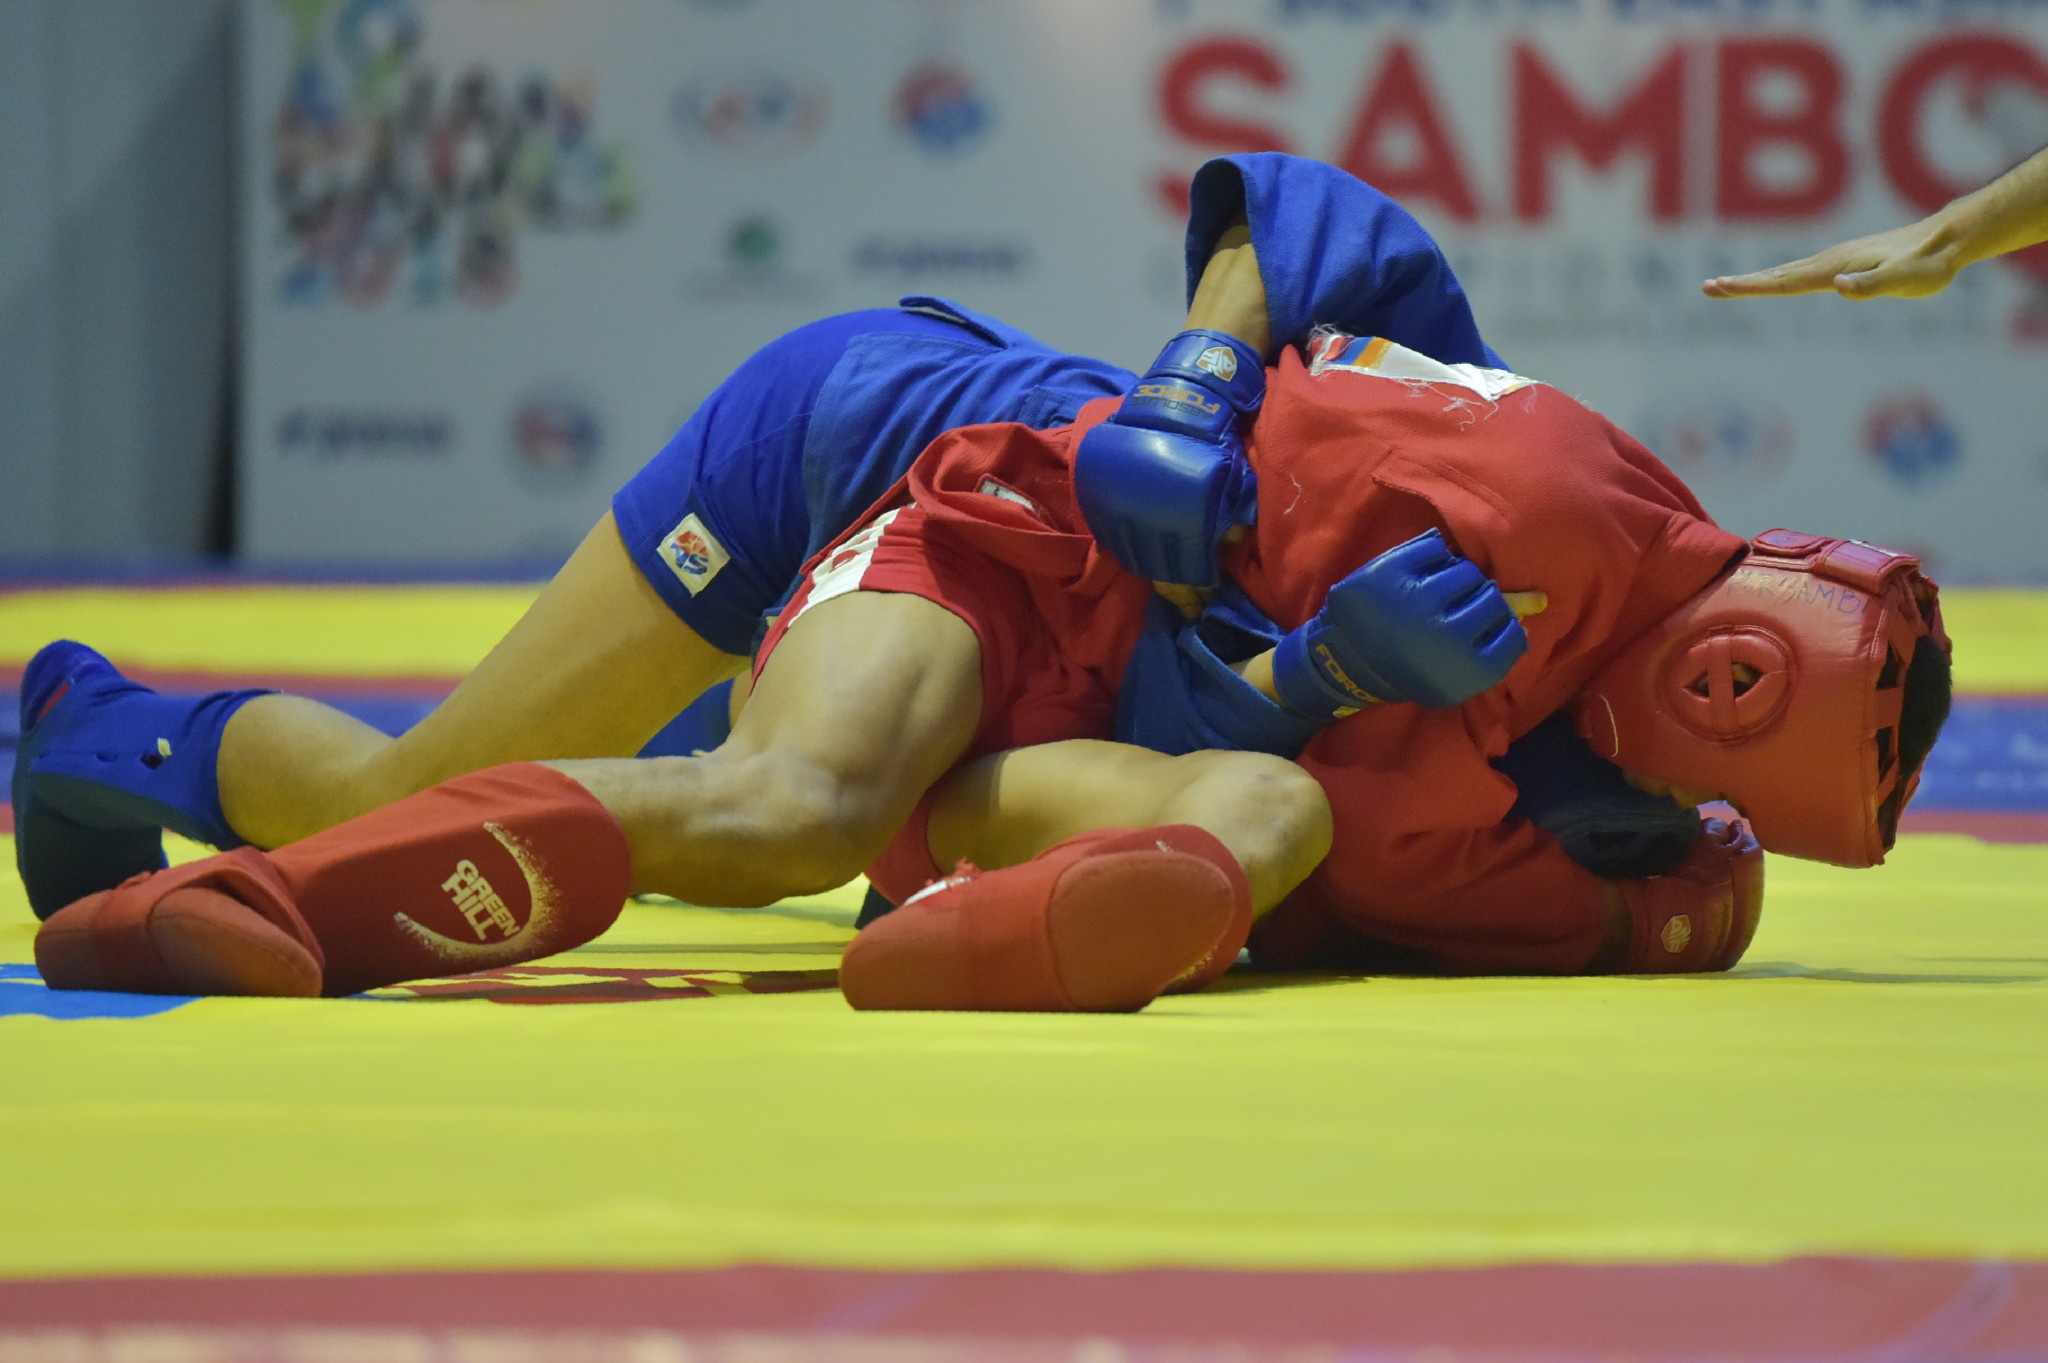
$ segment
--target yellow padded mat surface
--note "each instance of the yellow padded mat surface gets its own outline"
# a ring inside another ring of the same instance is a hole
[[[316,1002],[201,1000],[140,1020],[0,1017],[0,1274],[419,1267],[788,1264],[925,1267],[976,1265],[1415,1266],[1553,1260],[1759,1260],[1813,1253],[2048,1259],[2048,849],[1925,834],[1904,839],[1887,868],[1862,874],[1772,859],[1769,910],[1745,965],[1730,978],[1603,980],[1290,980],[1246,975],[1129,1018],[854,1015],[831,990],[765,993],[818,981],[849,934],[856,894],[744,913],[636,903],[605,939],[495,986],[495,994],[631,985],[648,1001],[532,1007],[450,996]],[[171,670],[456,673],[482,654],[531,594],[518,588],[431,588],[19,594],[0,598],[0,667],[60,633],[109,644],[117,657]],[[2048,611],[2041,596],[1950,593],[1960,671],[1983,689],[2048,689]],[[11,872],[0,872],[0,962],[28,961],[33,924]]]
[[[24,665],[37,649],[56,638],[74,638],[100,649],[120,663],[164,670],[269,673],[315,673],[355,676],[466,673],[509,629],[538,593],[538,585],[316,586],[188,587],[130,589],[74,588],[0,593],[0,667]]]
[[[1802,1253],[2048,1258],[2048,1166],[2039,1149],[2048,1103],[2048,849],[1909,837],[1884,871],[1860,874],[1773,860],[1770,914],[1740,972],[1712,979],[1284,981],[1255,975],[1124,1018],[853,1014],[832,991],[542,1007],[455,1000],[297,1002],[208,1000],[137,1020],[0,1019],[0,1157],[13,1172],[0,1211],[0,1275],[127,1271],[780,1263],[883,1266],[1039,1265],[1408,1266],[1547,1260],[1767,1259]],[[853,913],[849,897],[746,914],[636,904],[607,938],[550,965],[736,971],[826,969]],[[0,954],[27,957],[31,925],[10,884]]]

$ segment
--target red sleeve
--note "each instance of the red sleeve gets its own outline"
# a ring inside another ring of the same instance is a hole
[[[1389,705],[1346,719],[1317,738],[1300,760],[1329,793],[1335,819],[1334,850],[1288,908],[1319,908],[1332,918],[1376,940],[1421,952],[1440,968],[1461,973],[1570,973],[1585,968],[1599,949],[1608,924],[1606,885],[1571,859],[1551,836],[1526,821],[1502,822],[1515,797],[1513,784],[1489,766],[1462,713]]]

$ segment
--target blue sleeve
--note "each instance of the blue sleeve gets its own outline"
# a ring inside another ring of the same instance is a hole
[[[1281,632],[1232,587],[1225,587],[1197,622],[1189,623],[1161,599],[1153,599],[1141,636],[1125,667],[1118,696],[1114,734],[1118,740],[1174,756],[1209,749],[1259,751],[1294,759],[1322,725],[1284,710],[1245,681],[1229,665],[1271,648]]]
[[[1241,215],[1247,220],[1266,292],[1274,342],[1283,345],[1304,343],[1315,325],[1330,325],[1355,335],[1383,337],[1440,361],[1506,369],[1504,361],[1482,341],[1463,290],[1437,244],[1411,215],[1388,197],[1334,166],[1278,153],[1252,153],[1214,159],[1202,166],[1192,182],[1186,243],[1189,301],[1220,235]]]
[[[1703,830],[1699,811],[1638,790],[1628,782],[1620,768],[1596,755],[1577,733],[1568,715],[1560,712],[1515,741],[1492,765],[1515,782],[1518,793],[1507,819],[1526,819],[1552,834],[1576,862],[1602,878],[1638,878],[1664,874],[1683,862]]]

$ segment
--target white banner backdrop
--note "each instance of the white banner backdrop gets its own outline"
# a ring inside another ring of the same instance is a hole
[[[243,542],[257,563],[447,563],[563,554],[713,385],[752,348],[814,317],[932,291],[1004,317],[1055,344],[1142,368],[1181,318],[1180,197],[1192,168],[1216,151],[1275,147],[1342,164],[1405,201],[1451,250],[1487,336],[1515,367],[1585,399],[1652,444],[1732,529],[1792,524],[1913,548],[1953,580],[2048,577],[2048,266],[2042,252],[1973,270],[1932,301],[1712,303],[1697,294],[1701,277],[1774,262],[1915,216],[2048,142],[2048,7],[2025,0],[709,0],[248,0],[245,14]]]

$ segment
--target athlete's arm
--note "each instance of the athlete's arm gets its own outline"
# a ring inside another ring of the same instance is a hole
[[[1467,299],[1440,247],[1406,211],[1388,197],[1332,165],[1277,153],[1255,153],[1214,159],[1202,166],[1192,181],[1185,253],[1190,309],[1223,280],[1210,281],[1213,258],[1238,246],[1231,230],[1244,225],[1243,256],[1230,256],[1230,268],[1255,267],[1270,339],[1261,352],[1306,341],[1316,325],[1328,325],[1354,334],[1384,337],[1442,362],[1508,367],[1481,339]]]
[[[1218,237],[1193,292],[1185,329],[1203,329],[1235,336],[1264,358],[1270,358],[1274,352],[1267,297],[1248,223],[1240,218]]]
[[[1209,588],[1216,583],[1215,548],[1256,515],[1256,481],[1245,459],[1238,428],[1264,401],[1263,362],[1276,345],[1305,341],[1318,323],[1390,339],[1440,361],[1506,367],[1480,338],[1462,290],[1437,245],[1406,212],[1383,195],[1336,168],[1275,153],[1212,160],[1192,181],[1187,242],[1190,328],[1174,338],[1119,411],[1084,437],[1076,462],[1075,485],[1087,521],[1101,545],[1129,570],[1157,582]]]
[[[2048,149],[2044,149],[1985,187],[1959,198],[1918,222],[1830,247],[1814,255],[1757,272],[1705,280],[1702,291],[1715,298],[1792,295],[1831,290],[1854,301],[1881,296],[1922,297],[1941,292],[1961,269],[1971,264],[2048,240]]]

